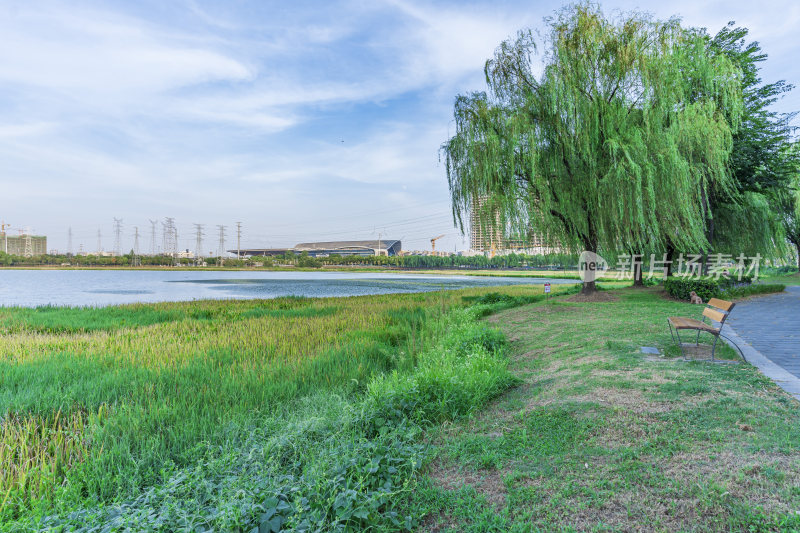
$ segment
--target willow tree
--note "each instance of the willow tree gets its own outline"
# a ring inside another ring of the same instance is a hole
[[[530,231],[543,235],[566,250],[601,252],[613,259],[619,251],[664,249],[668,242],[680,249],[707,249],[703,206],[710,188],[722,191],[731,186],[727,169],[732,133],[741,105],[738,70],[725,56],[709,53],[701,32],[682,28],[678,20],[658,21],[637,12],[611,20],[592,4],[567,7],[549,20],[543,39],[537,39],[531,30],[520,32],[515,39],[502,42],[484,69],[489,91],[458,96],[455,105],[455,134],[441,147],[445,159],[455,221],[461,227],[474,206],[478,206],[482,225],[500,224],[506,230],[520,235]],[[583,292],[594,292],[594,282],[584,282]]]
[[[730,23],[713,37],[707,36],[709,52],[726,56],[740,69],[743,103],[741,119],[734,135],[730,166],[735,186],[734,195],[711,195],[710,202],[712,217],[708,225],[708,236],[714,249],[754,255],[758,253],[770,257],[782,257],[786,252],[784,233],[780,213],[784,212],[781,206],[787,196],[791,196],[792,182],[800,168],[800,153],[793,145],[793,129],[789,122],[796,114],[777,113],[771,106],[793,88],[783,80],[766,83],[761,78],[761,65],[768,58],[757,42],[747,42],[748,30]]]
[[[791,186],[786,188],[781,195],[779,204],[781,208],[780,210],[781,218],[784,227],[786,238],[793,246],[797,254],[797,264],[799,270],[800,268],[800,174],[795,174]],[[798,150],[799,146],[793,145],[792,150]]]

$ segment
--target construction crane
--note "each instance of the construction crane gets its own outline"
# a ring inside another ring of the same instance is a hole
[[[430,242],[431,242],[432,249],[432,253],[436,254],[435,253],[435,242],[439,239],[445,236],[447,234],[443,234],[436,237],[432,238],[431,238]]]

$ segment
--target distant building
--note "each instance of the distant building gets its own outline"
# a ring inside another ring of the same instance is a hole
[[[485,196],[478,196],[473,199],[472,206],[470,212],[470,249],[477,252],[487,252],[494,251],[500,248],[503,241],[499,218],[495,216],[495,224],[482,223],[480,215],[485,203]]]
[[[379,255],[390,256],[399,255],[401,248],[401,241],[387,239],[383,240],[345,241],[301,243],[296,245],[292,251],[299,254],[305,252],[314,257],[327,256],[336,254],[344,256],[347,255],[372,256]]]
[[[260,256],[272,256],[283,255],[288,252],[299,255],[305,252],[312,257],[324,257],[332,255],[351,256],[375,256],[379,255],[388,256],[401,255],[401,241],[389,239],[380,240],[347,241],[313,242],[297,244],[295,247],[287,249],[247,249],[243,248],[239,251],[243,257]],[[237,250],[228,250],[229,253],[236,254]]]
[[[495,224],[481,223],[481,212],[485,204],[485,197],[476,197],[473,201],[470,213],[470,247],[473,252],[504,255],[510,253],[523,253],[533,255],[537,255],[560,252],[559,248],[550,244],[542,235],[531,232],[522,237],[514,237],[507,235],[505,230],[502,226],[499,215],[495,217]]]
[[[4,233],[0,235],[0,249],[6,253],[12,255],[22,256],[43,255],[47,254],[47,240],[46,236],[27,235],[22,235],[14,236]]]

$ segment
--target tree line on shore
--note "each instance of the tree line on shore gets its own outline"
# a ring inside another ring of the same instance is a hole
[[[271,257],[225,258],[221,261],[216,256],[204,259],[205,266],[244,267],[263,267],[270,268],[279,267],[320,268],[326,266],[368,266],[410,269],[443,268],[477,269],[508,268],[526,268],[573,269],[577,267],[578,257],[574,254],[546,254],[538,255],[516,254],[498,255],[491,258],[483,255],[469,256],[415,256],[343,256],[334,254],[326,257],[312,257],[306,252],[300,254],[288,253]],[[27,257],[5,254],[0,251],[0,266],[64,266],[87,267],[151,267],[196,266],[195,258],[175,258],[169,255],[157,255],[135,256],[131,253],[119,256],[79,255],[42,255]]]

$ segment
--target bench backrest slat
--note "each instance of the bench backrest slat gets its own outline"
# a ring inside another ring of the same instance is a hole
[[[703,310],[703,315],[715,321],[719,322],[723,322],[727,314],[708,307]]]
[[[711,298],[708,302],[708,304],[724,311],[729,312],[734,305],[733,302],[723,300],[715,298]]]

